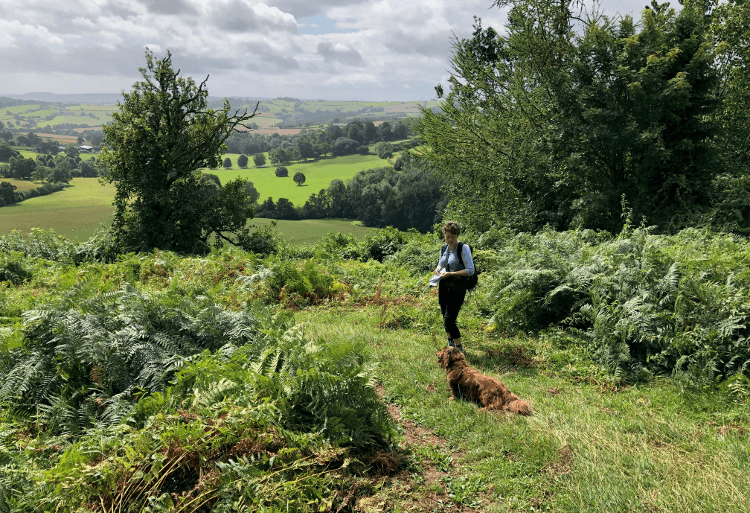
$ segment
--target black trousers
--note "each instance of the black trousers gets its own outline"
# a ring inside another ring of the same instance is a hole
[[[442,279],[439,283],[438,289],[438,300],[443,318],[445,331],[449,334],[452,339],[458,339],[462,337],[459,329],[456,324],[457,317],[465,299],[466,291],[465,285],[460,277],[451,277]]]

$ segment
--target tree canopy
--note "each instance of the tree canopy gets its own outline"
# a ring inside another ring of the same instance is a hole
[[[639,24],[628,16],[613,20],[576,11],[573,0],[496,0],[496,7],[509,7],[507,34],[502,35],[476,21],[472,38],[454,41],[450,89],[438,113],[426,109],[415,129],[428,146],[421,153],[448,179],[452,202],[449,212],[482,232],[494,224],[534,231],[547,225],[559,229],[583,227],[616,231],[622,226],[623,199],[634,216],[669,232],[700,221],[712,210],[711,190],[722,168],[713,142],[721,127],[717,124],[719,75],[714,63],[722,48],[709,34],[704,8],[689,3],[679,12],[655,1],[643,11]]]
[[[171,52],[159,60],[147,49],[146,68],[139,69],[144,80],[135,83],[131,92],[124,94],[110,125],[103,127],[105,142],[111,148],[104,148],[101,157],[110,172],[105,179],[116,186],[114,219],[112,229],[123,250],[147,251],[156,248],[188,253],[206,253],[212,244],[219,246],[227,242],[241,246],[250,236],[246,223],[253,215],[253,209],[245,194],[245,183],[241,178],[228,183],[211,194],[206,193],[200,169],[220,167],[225,141],[234,130],[256,114],[247,112],[230,114],[230,105],[225,99],[223,110],[208,109],[206,80],[198,84],[191,78],[184,78],[172,68]]]

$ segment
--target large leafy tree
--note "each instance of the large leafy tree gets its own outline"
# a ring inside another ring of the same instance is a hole
[[[577,39],[570,73],[556,84],[550,146],[558,164],[566,169],[574,186],[571,195],[576,200],[571,209],[571,225],[617,230],[621,222],[621,198],[625,197],[636,216],[669,232],[699,221],[710,206],[710,184],[720,169],[711,139],[719,129],[712,115],[720,107],[716,97],[719,81],[714,65],[716,48],[707,36],[706,24],[701,12],[687,6],[678,14],[666,5],[654,3],[642,12],[638,31],[631,18],[625,17],[617,23],[608,22],[588,23],[583,36]]]
[[[711,32],[717,45],[722,49],[719,59],[718,69],[722,78],[720,93],[722,104],[718,121],[724,129],[716,141],[724,162],[724,173],[718,177],[714,191],[716,198],[715,216],[712,220],[714,225],[721,228],[746,234],[750,233],[750,107],[750,29],[750,0],[728,0],[717,5],[711,13]]]
[[[477,22],[472,39],[455,41],[450,91],[439,115],[426,110],[416,129],[429,146],[424,154],[449,180],[456,216],[480,230],[494,223],[532,231],[548,224],[556,228],[586,227],[618,230],[621,224],[621,201],[624,196],[636,216],[670,231],[692,222],[709,209],[711,184],[720,167],[710,141],[718,128],[712,116],[718,106],[715,95],[719,81],[713,65],[717,47],[706,35],[705,17],[697,6],[687,6],[679,13],[655,2],[643,11],[640,25],[627,16],[615,21],[574,11],[575,2],[566,0],[498,0],[496,6],[510,6],[507,35],[501,35]]]
[[[206,253],[212,244],[219,246],[227,242],[241,246],[250,238],[247,220],[253,217],[253,209],[244,192],[244,180],[235,180],[220,188],[206,188],[199,169],[219,167],[225,147],[224,142],[234,130],[256,114],[234,112],[231,116],[229,103],[225,100],[223,110],[208,109],[206,79],[198,85],[192,78],[184,78],[172,66],[171,52],[159,60],[147,49],[146,67],[139,69],[144,80],[134,84],[132,91],[124,94],[110,125],[104,127],[105,141],[109,147],[102,150],[102,160],[106,163],[109,173],[105,179],[116,186],[114,219],[112,229],[123,250],[147,251],[156,248],[188,253]]]

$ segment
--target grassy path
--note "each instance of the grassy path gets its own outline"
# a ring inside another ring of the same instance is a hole
[[[704,393],[681,392],[672,381],[656,381],[648,385],[620,388],[589,363],[580,344],[560,336],[537,338],[502,338],[483,332],[473,316],[471,304],[462,314],[469,365],[503,380],[513,392],[530,402],[535,413],[530,417],[484,412],[471,403],[450,400],[444,374],[436,362],[435,353],[442,344],[435,298],[429,295],[399,304],[374,305],[361,309],[334,307],[312,309],[298,313],[298,321],[307,325],[309,334],[330,339],[365,339],[379,363],[378,377],[384,399],[401,423],[404,450],[413,456],[407,469],[384,483],[382,493],[370,499],[363,511],[450,511],[457,506],[462,511],[669,512],[744,512],[750,510],[750,466],[748,406],[731,403]],[[408,327],[408,319],[417,319]]]

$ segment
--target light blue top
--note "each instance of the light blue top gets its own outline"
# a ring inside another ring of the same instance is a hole
[[[438,266],[446,269],[446,271],[455,272],[465,268],[469,276],[473,275],[475,271],[470,249],[467,244],[463,243],[462,246],[462,258],[465,265],[462,265],[455,251],[451,251],[447,247],[439,259]]]

